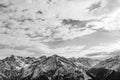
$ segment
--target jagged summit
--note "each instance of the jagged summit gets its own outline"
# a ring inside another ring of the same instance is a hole
[[[50,57],[61,57],[59,55],[55,54]]]
[[[74,78],[77,79],[78,77],[82,79],[86,79],[89,78],[84,70],[84,67],[79,65],[79,66],[75,64],[75,63],[68,59],[64,57],[56,55],[48,56],[50,57],[42,56],[38,58],[30,57],[23,57],[11,55],[11,56],[4,59],[0,61],[0,75],[1,75],[0,77],[4,79],[1,80],[20,80],[18,79],[25,80],[39,80],[37,79],[41,80],[41,76],[43,76],[47,78],[51,78],[51,80],[56,80],[58,79],[58,75],[61,79],[59,80],[63,80],[68,78],[70,79]],[[9,72],[9,78],[7,74],[6,74],[6,70],[8,74]],[[15,76],[13,75],[16,74]],[[2,67],[3,66],[5,67]]]
[[[118,77],[120,70],[120,55],[112,57],[103,61],[100,61],[99,63],[92,67],[90,67],[93,63],[94,65],[94,60],[87,58],[66,58],[58,55],[54,55],[46,57],[47,56],[42,56],[38,58],[32,57],[24,57],[12,55],[9,57],[4,58],[6,59],[0,60],[0,80],[43,80],[79,80],[90,80],[88,79],[96,80],[100,80],[100,78],[103,79],[108,80],[109,77],[112,76],[112,79],[109,80],[119,79],[114,76],[116,76]],[[106,76],[106,77],[103,76],[107,75]],[[94,76],[91,75],[93,74]],[[89,67],[86,67],[87,66]]]
[[[11,55],[10,57],[6,57],[5,60],[8,60],[13,61],[17,58],[16,57],[15,55]]]

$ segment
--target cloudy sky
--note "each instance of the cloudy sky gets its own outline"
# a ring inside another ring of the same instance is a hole
[[[116,55],[119,55],[120,49],[120,15],[119,17],[120,11],[120,0],[0,0],[0,58],[3,58],[12,54],[20,56],[34,56],[36,57],[44,55],[50,56],[49,55],[57,54],[61,56],[70,57],[87,57],[104,59],[105,58]]]

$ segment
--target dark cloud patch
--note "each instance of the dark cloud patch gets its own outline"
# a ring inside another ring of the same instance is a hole
[[[115,55],[120,55],[120,50],[115,50],[117,51],[108,52],[110,53],[104,52],[92,53],[85,55],[85,56],[89,57],[93,57],[103,55],[107,55],[108,57],[117,56]]]
[[[82,21],[69,19],[65,19],[61,22],[65,25],[68,25],[81,27],[85,27],[86,25],[89,21]]]
[[[107,3],[105,7],[106,8],[109,10],[113,10],[119,7],[120,7],[120,1],[118,0],[106,0]]]
[[[31,52],[37,54],[43,54],[43,52],[37,49],[33,48],[26,49],[28,50],[26,51]]]
[[[11,47],[8,45],[0,44],[0,49],[4,49],[9,48]]]
[[[97,56],[104,54],[106,54],[106,52],[99,52],[97,53],[91,53],[84,56],[90,57]]]
[[[32,47],[29,46],[17,46],[12,49],[19,50],[25,50]]]
[[[95,19],[85,20],[79,20],[67,19],[63,19],[62,22],[63,25],[71,25],[70,29],[71,28],[84,28],[87,27],[87,24],[91,22],[97,21],[101,21],[99,19]],[[83,31],[84,30],[86,29],[83,29]],[[82,30],[82,29],[81,29],[81,30]]]
[[[89,7],[87,8],[89,11],[90,12],[101,7],[101,1],[98,2],[93,4]]]
[[[31,46],[14,46],[14,47],[9,45],[1,44],[0,45],[0,49],[8,49],[21,50],[25,50],[29,48],[31,48]]]
[[[120,0],[102,0],[97,3],[93,3],[89,8],[88,7],[89,11],[93,11],[91,12],[96,16],[107,14],[109,14],[113,12],[120,7]]]

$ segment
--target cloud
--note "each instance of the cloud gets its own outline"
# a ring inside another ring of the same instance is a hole
[[[120,19],[119,14],[120,14],[120,10],[116,10],[116,11],[109,15],[101,19],[103,20],[99,21],[94,21],[87,24],[87,26],[93,26],[91,28],[98,30],[98,29],[102,29],[108,31],[117,30],[115,31],[120,30],[120,25],[119,27],[120,23]]]
[[[89,35],[96,32],[101,29],[107,31],[115,30],[120,30],[120,26],[119,28],[120,22],[119,24],[120,20],[119,14],[120,14],[119,8],[118,10],[120,1],[118,0],[113,1],[113,0],[62,0],[57,0],[50,2],[47,1],[49,0],[26,0],[28,1],[20,0],[12,0],[14,2],[9,1],[9,2],[14,3],[10,7],[3,9],[0,13],[0,45],[1,43],[0,48],[3,49],[7,48],[8,49],[14,49],[10,51],[6,50],[11,53],[12,51],[17,53],[24,51],[28,53],[29,56],[28,52],[33,53],[29,55],[31,55],[35,56],[44,54],[51,55],[56,53],[61,55],[68,56],[73,56],[74,53],[76,57],[80,56],[83,56],[90,53],[109,52],[119,49],[118,46],[119,48],[118,42],[117,44],[107,45],[97,45],[92,47],[90,46],[86,48],[85,49],[86,45],[74,46],[69,46],[55,49],[51,49],[46,45],[42,42],[57,41],[55,40],[67,41],[72,40],[79,37]],[[63,20],[67,20],[70,19],[74,21],[70,22],[71,25],[62,23]],[[88,8],[92,6],[97,5],[94,10],[92,10],[90,14]],[[85,22],[83,21],[91,21],[87,23],[80,25]],[[40,14],[36,13],[39,11],[43,12]],[[98,55],[96,54],[92,54],[96,56]],[[6,53],[8,52],[2,51]],[[95,39],[90,39],[93,40]]]
[[[84,56],[91,57],[98,56],[102,54],[104,52],[100,52],[96,53],[91,53]]]
[[[88,10],[86,8],[88,7],[93,3],[97,2],[98,0],[95,1],[95,0],[90,1],[86,0],[87,1],[82,1],[76,2],[78,1],[74,2],[76,1],[69,1],[66,3],[61,4],[63,5],[58,5],[57,7],[53,8],[56,13],[57,14],[58,14],[60,18],[67,19],[82,20],[87,20],[91,18],[92,18],[92,16],[88,14]]]
[[[21,4],[17,5],[19,1],[20,0],[18,0],[14,2],[16,2],[16,3],[12,9],[18,9],[16,10],[10,14],[6,13],[5,15],[2,14],[1,17],[4,18],[0,21],[2,25],[0,30],[1,34],[6,34],[13,35],[17,37],[18,35],[21,36],[22,36],[28,40],[30,40],[28,39],[36,41],[38,40],[47,42],[48,41],[53,41],[59,38],[60,39],[67,40],[76,38],[82,36],[90,34],[96,31],[86,28],[86,25],[83,25],[82,28],[77,28],[72,25],[71,26],[65,25],[62,24],[62,20],[60,19],[70,19],[68,18],[75,20],[81,20],[81,21],[80,25],[82,22],[82,20],[88,20],[89,17],[93,18],[92,17],[94,16],[89,15],[87,12],[86,8],[93,3],[98,2],[96,0],[88,1],[89,0],[83,1],[63,1],[65,0],[56,1],[50,4],[48,4],[48,1],[44,0],[46,1],[37,0],[39,1],[31,1],[33,2],[29,4],[29,2],[20,1]],[[36,14],[37,11],[41,11],[44,13],[42,14]],[[2,17],[4,16],[8,16],[6,17]],[[21,3],[23,2],[23,4]],[[84,5],[85,4],[87,5]],[[25,6],[27,7],[24,7]],[[11,7],[10,8],[11,10]],[[59,18],[56,18],[57,17]]]

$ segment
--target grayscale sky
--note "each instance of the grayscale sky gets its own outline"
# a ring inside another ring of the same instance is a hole
[[[105,58],[116,55],[119,55],[120,47],[120,14],[120,0],[0,0],[0,58],[3,58],[12,54],[19,56],[33,56],[38,57],[43,55],[47,55],[47,56],[55,54],[57,54],[61,56],[70,57],[87,57],[104,59]]]

